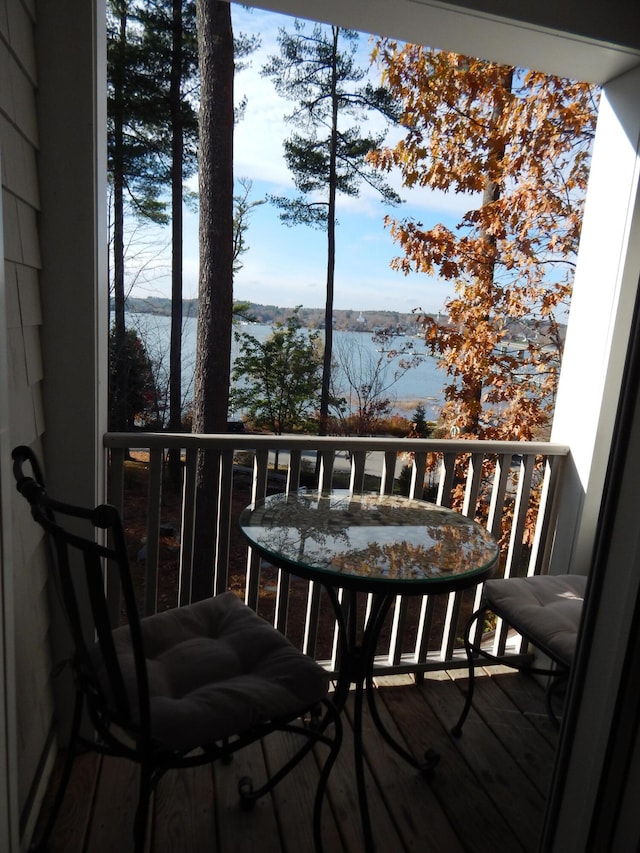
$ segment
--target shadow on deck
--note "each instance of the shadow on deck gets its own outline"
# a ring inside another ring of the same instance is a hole
[[[430,673],[419,686],[408,675],[378,678],[378,704],[386,724],[420,757],[429,746],[440,752],[440,762],[431,780],[423,777],[386,746],[364,712],[369,804],[378,853],[409,851],[453,853],[460,851],[536,851],[554,761],[557,732],[546,716],[543,691],[532,678],[503,668],[479,670],[473,709],[466,722],[462,737],[456,740],[448,732],[461,710],[466,680],[463,671]],[[261,779],[267,766],[276,766],[282,751],[290,748],[286,736],[274,734],[263,743],[236,755],[230,764],[167,773],[156,790],[148,839],[148,853],[283,853],[313,853],[311,818],[318,768],[314,756],[308,756],[296,771],[248,813],[238,807],[237,782],[245,774]],[[49,849],[61,853],[122,853],[132,849],[130,838],[136,799],[136,768],[126,762],[86,755],[77,760],[71,785]],[[332,776],[323,814],[324,851],[358,853],[363,849],[353,770],[352,733],[345,716],[345,740]]]

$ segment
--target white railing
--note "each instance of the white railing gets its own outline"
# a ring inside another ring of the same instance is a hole
[[[186,604],[191,598],[194,561],[194,519],[198,455],[204,451],[213,457],[218,485],[216,517],[210,521],[216,531],[216,557],[210,568],[213,594],[232,588],[240,590],[246,602],[305,650],[330,666],[335,659],[335,624],[319,588],[263,563],[248,547],[241,567],[238,563],[238,542],[241,538],[234,506],[244,492],[248,504],[274,491],[296,490],[302,483],[328,489],[337,487],[387,493],[399,488],[398,472],[408,465],[401,479],[410,495],[455,508],[485,524],[503,545],[499,571],[503,576],[540,574],[547,571],[556,522],[556,505],[567,447],[545,443],[488,442],[455,440],[252,435],[134,434],[109,433],[103,440],[109,454],[109,498],[120,510],[127,529],[131,503],[127,459],[129,451],[142,458],[147,482],[145,546],[135,568],[144,570],[143,610],[147,615],[159,608],[158,587],[164,588],[162,607]],[[461,638],[467,615],[479,600],[480,588],[460,595],[397,598],[375,658],[379,672],[419,672],[464,664]],[[181,450],[182,489],[180,520],[176,522],[173,579],[169,584],[159,571],[163,526],[163,483],[167,484],[167,451]],[[496,625],[492,651],[503,654],[507,637],[507,625]],[[114,620],[119,612],[119,588],[112,586],[109,591]],[[272,464],[276,456],[280,466],[276,473]]]

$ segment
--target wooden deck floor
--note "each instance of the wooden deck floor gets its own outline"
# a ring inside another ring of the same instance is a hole
[[[461,738],[453,739],[448,732],[462,706],[465,672],[433,673],[418,687],[410,677],[379,678],[379,706],[391,731],[400,735],[418,756],[433,746],[442,756],[433,778],[425,779],[387,747],[365,717],[366,759],[369,767],[368,790],[374,835],[379,853],[402,851],[456,853],[460,851],[535,851],[554,761],[557,732],[546,717],[542,690],[531,678],[504,669],[479,671],[474,704]],[[262,779],[265,761],[272,762],[287,744],[285,736],[273,735],[264,743],[235,756],[230,765],[170,773],[162,780],[156,792],[148,848],[151,853],[313,853],[311,826],[312,802],[319,771],[313,755],[308,756],[293,774],[249,813],[239,810],[236,790],[239,777],[249,774]],[[131,829],[135,803],[136,770],[129,763],[86,756],[80,758],[49,850],[61,853],[122,853],[131,849]],[[323,814],[323,840],[326,853],[363,850],[353,771],[351,730],[345,718],[345,740],[332,776]]]

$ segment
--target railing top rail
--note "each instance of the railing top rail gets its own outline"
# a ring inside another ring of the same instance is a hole
[[[137,447],[153,449],[173,448],[196,449],[235,449],[286,448],[340,450],[347,448],[369,451],[404,450],[434,452],[500,454],[558,456],[566,456],[569,452],[568,445],[543,442],[492,441],[450,439],[378,437],[319,436],[286,434],[282,435],[235,433],[225,434],[159,433],[146,432],[126,433],[107,432],[103,440],[105,448],[130,448]]]

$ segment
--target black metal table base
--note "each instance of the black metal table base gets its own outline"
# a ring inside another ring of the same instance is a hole
[[[341,600],[333,587],[325,586],[336,614],[338,629],[338,674],[333,702],[339,713],[344,709],[352,684],[355,684],[353,724],[354,760],[358,799],[361,816],[365,852],[374,851],[375,847],[371,825],[366,788],[362,719],[365,695],[372,720],[383,739],[399,756],[421,773],[431,776],[439,760],[439,754],[431,749],[426,751],[421,762],[393,737],[384,724],[377,707],[373,673],[376,647],[383,624],[395,597],[378,593],[372,594],[370,610],[360,638],[358,638],[358,593],[353,591],[343,591]]]

